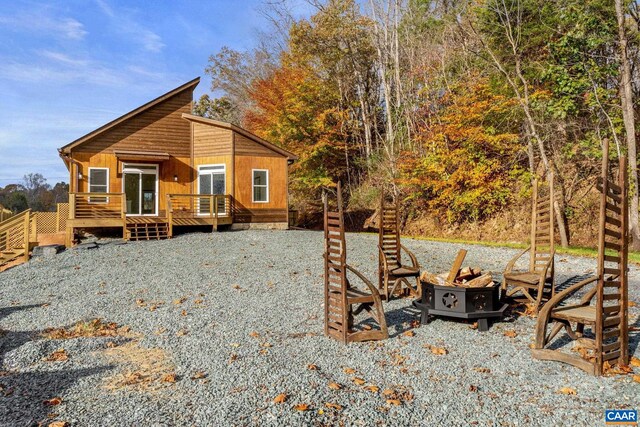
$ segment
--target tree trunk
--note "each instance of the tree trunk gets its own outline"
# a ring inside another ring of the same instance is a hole
[[[639,215],[638,211],[639,205],[637,155],[635,133],[635,122],[633,104],[632,84],[631,77],[631,69],[627,53],[627,37],[625,27],[625,13],[622,0],[615,0],[615,4],[617,19],[620,56],[620,95],[625,129],[630,170],[631,185],[629,190],[630,204],[629,223],[632,241],[631,246],[631,250],[640,250],[640,234]]]

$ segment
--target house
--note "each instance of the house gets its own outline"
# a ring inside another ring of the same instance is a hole
[[[70,173],[69,218],[67,222],[67,244],[71,243],[75,231],[88,228],[122,227],[124,239],[172,237],[174,226],[190,226],[211,225],[215,231],[219,226],[284,228],[288,227],[288,166],[297,159],[295,155],[232,124],[192,115],[193,91],[200,81],[196,78],[60,148],[59,152]]]

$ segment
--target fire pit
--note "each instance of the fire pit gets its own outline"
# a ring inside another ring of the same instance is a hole
[[[488,331],[490,319],[501,318],[508,304],[500,304],[499,285],[493,281],[490,273],[482,273],[480,269],[460,268],[466,254],[466,250],[461,250],[450,272],[436,276],[426,272],[421,276],[422,288],[422,295],[420,300],[414,301],[413,305],[422,311],[421,324],[427,324],[430,315],[478,320],[478,331]]]

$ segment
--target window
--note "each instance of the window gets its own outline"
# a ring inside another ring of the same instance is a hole
[[[226,166],[223,164],[217,164],[215,165],[203,165],[198,167],[198,193],[202,195],[224,195],[226,192]],[[208,197],[201,197],[198,202],[199,208],[199,214],[206,215],[214,212],[211,202],[212,198]],[[225,198],[218,198],[217,213],[223,215],[226,213],[225,208]]]
[[[94,193],[108,193],[109,170],[108,168],[89,168],[89,192]],[[89,199],[89,203],[107,203],[109,198],[102,197],[93,197]]]
[[[268,170],[259,170],[253,169],[253,180],[252,184],[253,194],[253,202],[258,203],[267,203],[269,198],[268,191]]]

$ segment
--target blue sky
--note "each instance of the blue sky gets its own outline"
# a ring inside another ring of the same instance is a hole
[[[198,76],[203,77],[195,93],[196,98],[209,91],[210,82],[204,72],[209,56],[225,46],[240,50],[249,49],[257,42],[257,33],[268,28],[268,21],[259,11],[262,0],[237,0],[189,1],[185,0],[127,1],[105,0],[27,1],[0,1],[0,187],[19,181],[25,173],[41,172],[52,186],[57,181],[68,181],[68,173],[57,153],[58,148],[148,101]],[[301,0],[297,5],[297,13],[306,14],[309,8]]]

